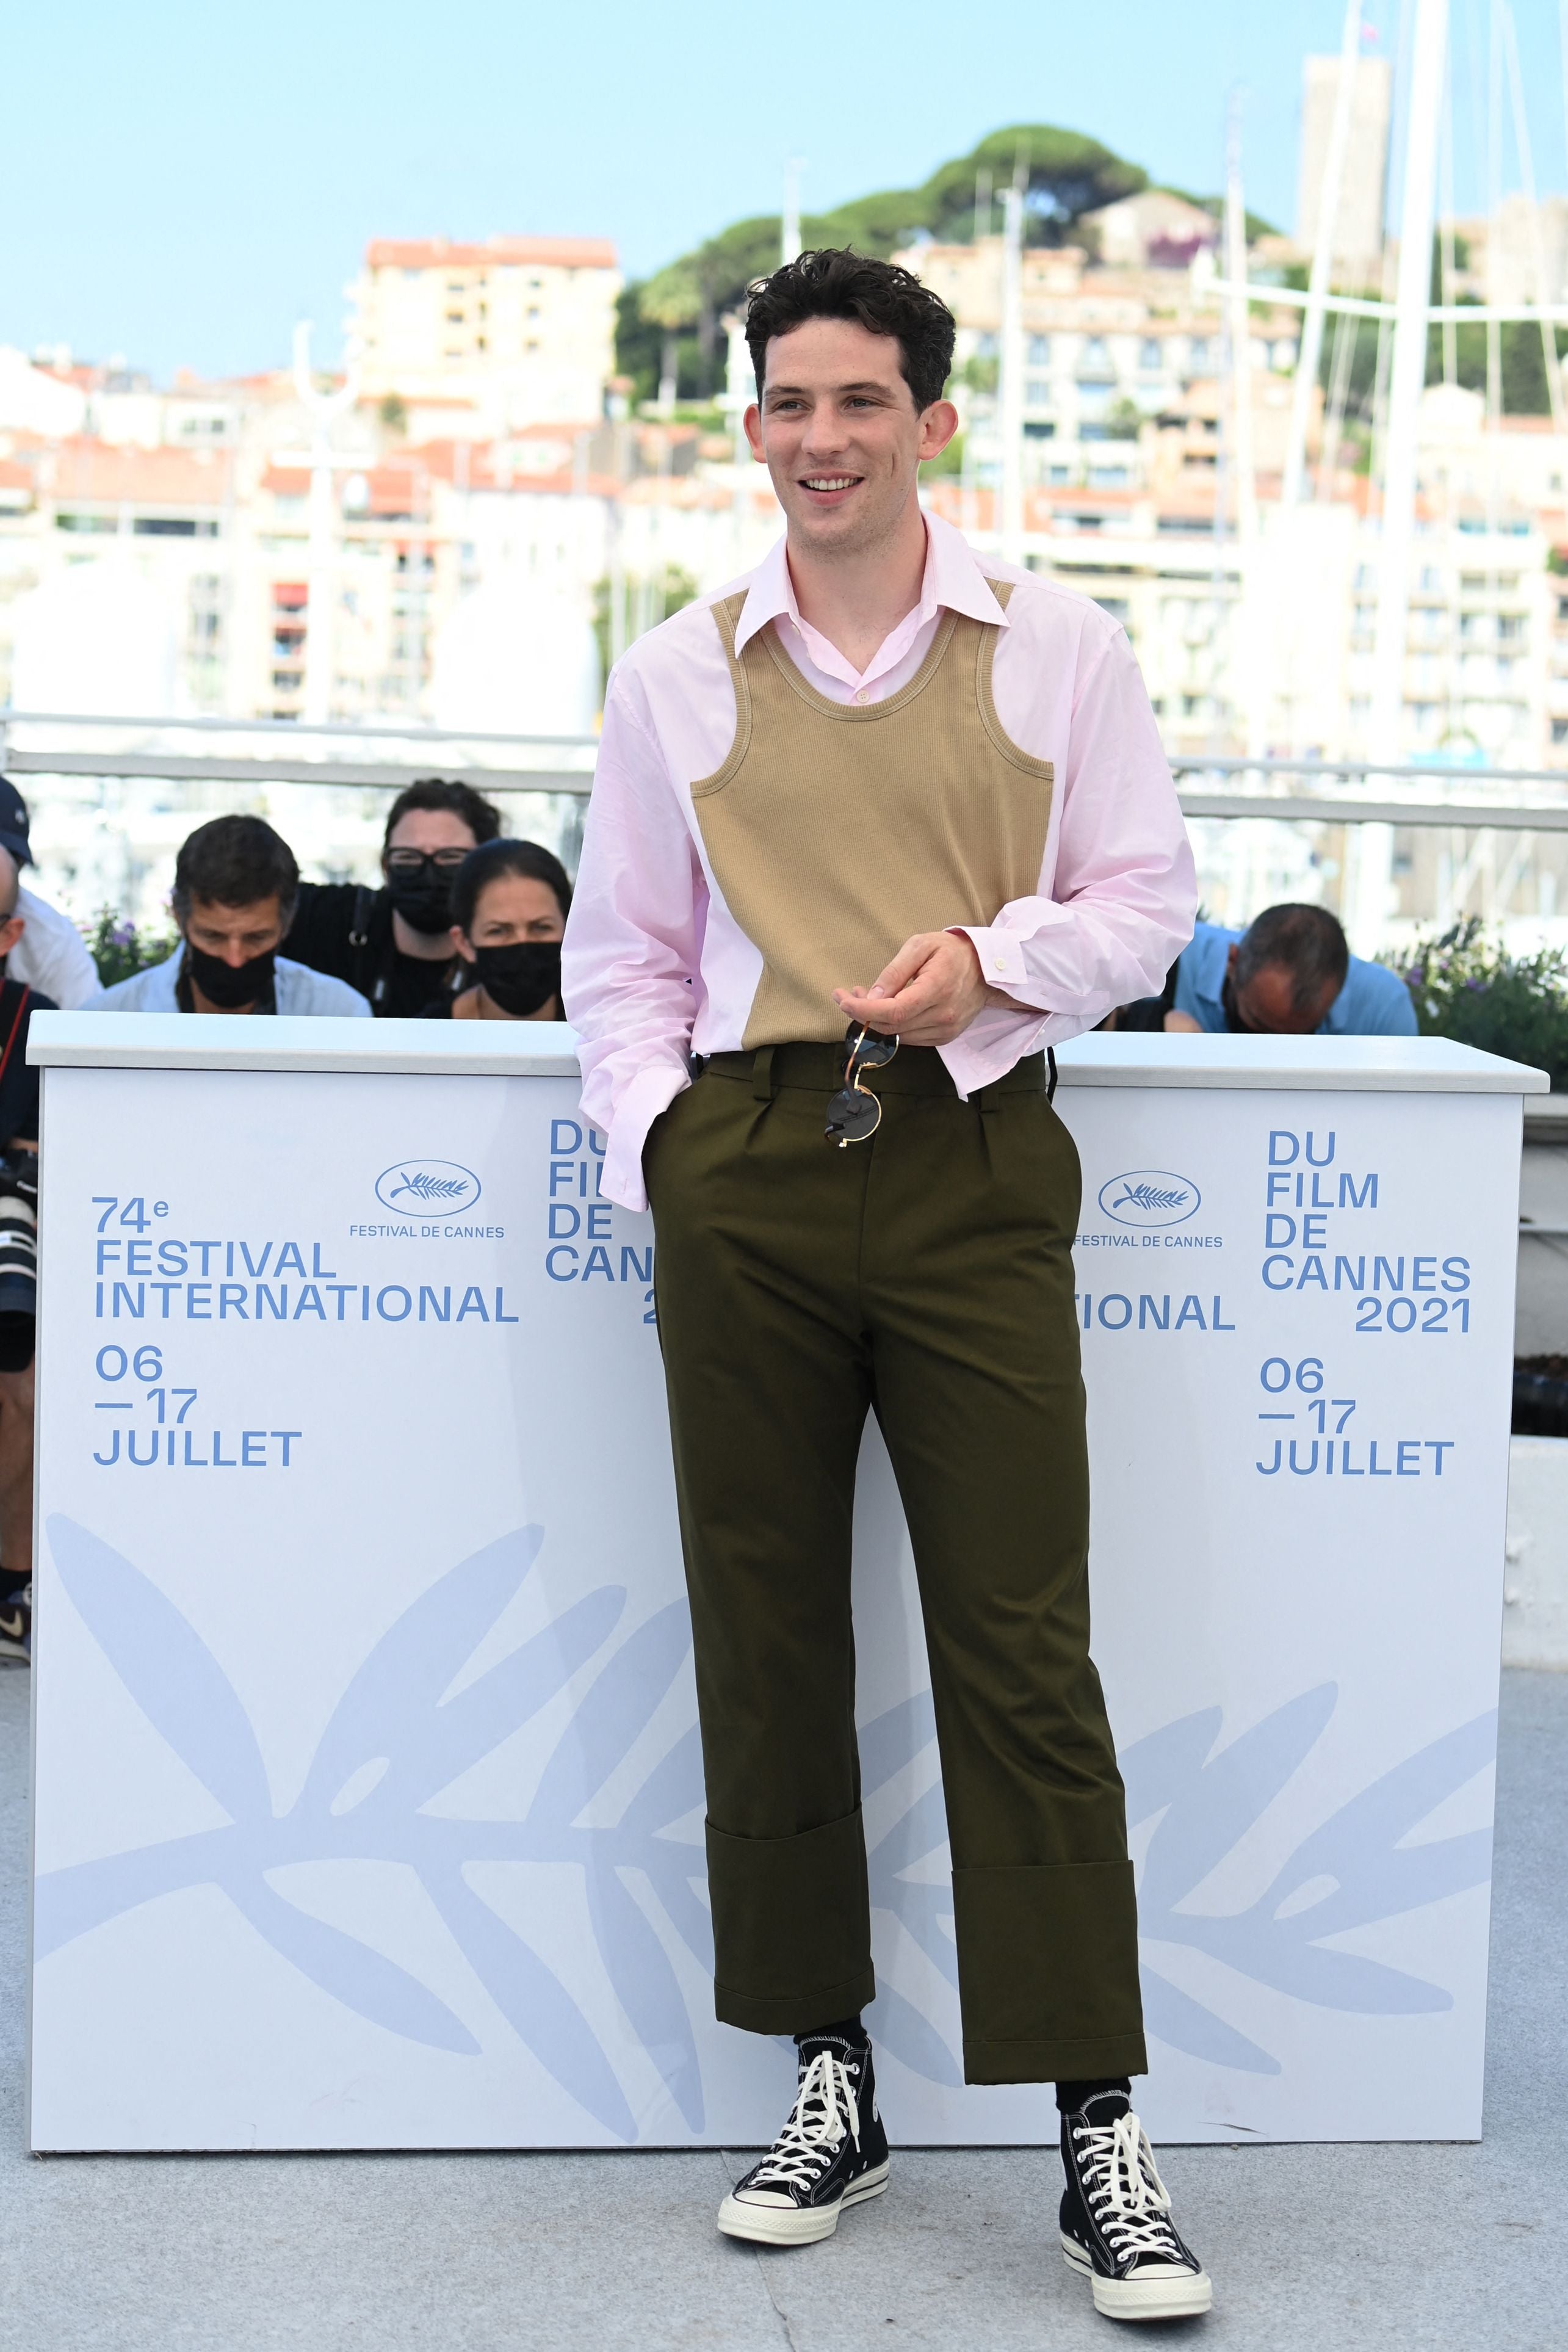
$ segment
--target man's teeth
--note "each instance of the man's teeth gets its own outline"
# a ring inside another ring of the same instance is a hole
[[[857,478],[850,477],[836,477],[832,478],[807,478],[806,487],[818,491],[831,491],[852,487]]]

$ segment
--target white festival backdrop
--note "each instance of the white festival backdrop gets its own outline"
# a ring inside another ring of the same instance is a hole
[[[36,2149],[752,2144],[771,2136],[790,2076],[783,2047],[713,2021],[698,1745],[653,1305],[650,1225],[597,1198],[600,1139],[583,1127],[572,1077],[51,1068],[47,1083],[31,2137]],[[1139,1879],[1151,2070],[1140,2105],[1163,2138],[1462,2138],[1479,2133],[1520,1108],[1517,1096],[1066,1084],[1057,1098],[1084,1162],[1078,1279],[1093,1465],[1095,1643],[1122,1756]],[[947,1853],[914,1574],[885,1455],[873,1431],[862,1461],[855,1573],[865,1799],[880,1995],[872,2012],[890,2130],[903,2142],[1029,2142],[1055,2137],[1048,2094],[962,2085]]]

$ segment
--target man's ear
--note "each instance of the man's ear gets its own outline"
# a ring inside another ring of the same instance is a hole
[[[1239,960],[1239,942],[1233,942],[1228,949],[1227,959],[1227,975],[1233,979]]]
[[[25,919],[19,915],[14,914],[0,926],[0,956],[8,955],[21,939],[26,927]]]
[[[763,464],[767,462],[762,444],[759,405],[754,401],[744,412],[743,427],[755,462]]]
[[[948,446],[957,429],[959,421],[957,410],[952,403],[943,399],[934,403],[921,414],[918,461],[925,462],[936,457]]]

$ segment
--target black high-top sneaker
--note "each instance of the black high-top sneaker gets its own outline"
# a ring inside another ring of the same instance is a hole
[[[770,2151],[741,2179],[721,2203],[716,2224],[725,2234],[772,2244],[798,2246],[832,2235],[841,2210],[883,2192],[889,2171],[888,2144],[877,2107],[871,2047],[835,2034],[806,2036],[800,2042],[798,2093],[789,2118]]]
[[[1211,2282],[1170,2221],[1171,2200],[1156,2169],[1150,2144],[1124,2094],[1110,2091],[1092,2094],[1079,2110],[1061,2116],[1061,2143],[1066,2183],[1060,2211],[1061,2244],[1069,2269],[1091,2280],[1095,2308],[1104,2315],[1125,2320],[1166,2319],[1208,2312],[1212,2303]]]

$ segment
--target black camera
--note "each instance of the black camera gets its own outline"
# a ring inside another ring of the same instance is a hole
[[[33,1360],[36,1339],[37,1255],[37,1155],[15,1150],[0,1155],[0,1372],[23,1371]]]

